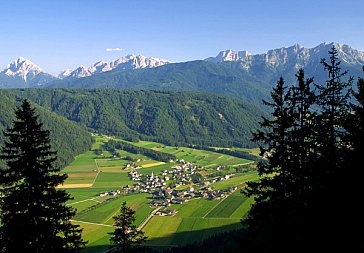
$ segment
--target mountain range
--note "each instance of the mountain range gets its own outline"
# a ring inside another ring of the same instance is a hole
[[[131,54],[111,62],[99,61],[87,68],[82,65],[75,69],[67,69],[63,71],[56,77],[47,73],[40,67],[24,57],[20,57],[6,66],[4,70],[0,72],[0,88],[20,88],[43,87],[45,84],[55,80],[64,79],[73,79],[91,76],[91,75],[101,73],[107,72],[111,70],[132,70],[142,68],[149,68],[158,67],[172,62],[154,57],[147,57],[140,55],[134,56],[136,55]]]
[[[123,70],[131,70],[143,68],[149,68],[158,67],[170,63],[170,61],[152,57],[147,57],[140,55],[134,56],[136,55],[131,54],[111,62],[100,61],[92,65],[88,68],[82,65],[74,70],[68,69],[61,72],[57,77],[61,79],[66,78],[80,78],[92,75],[98,73],[103,73],[114,69]]]
[[[215,57],[210,57],[204,60],[176,63],[151,57],[129,55],[111,62],[99,61],[88,68],[81,66],[74,70],[65,70],[57,78],[46,73],[39,67],[28,60],[21,58],[10,64],[0,74],[0,87],[7,88],[19,87],[76,88],[129,88],[143,90],[173,90],[206,92],[220,94],[247,99],[256,103],[269,96],[270,89],[279,77],[283,76],[287,82],[294,82],[295,74],[299,68],[304,68],[307,77],[314,76],[316,82],[324,81],[327,77],[320,62],[322,58],[329,58],[328,52],[333,46],[337,49],[342,68],[349,71],[349,75],[358,76],[362,75],[361,68],[364,64],[364,52],[354,49],[349,46],[333,42],[331,43],[324,43],[312,48],[306,48],[298,44],[288,47],[270,50],[262,54],[252,54],[247,51],[236,51],[228,50],[222,51]]]

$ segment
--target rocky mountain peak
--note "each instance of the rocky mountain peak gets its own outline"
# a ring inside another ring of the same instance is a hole
[[[245,51],[236,51],[228,50],[222,51],[215,57],[206,58],[207,61],[216,62],[233,61],[240,62],[242,67],[248,71],[252,66],[264,63],[270,68],[282,67],[287,68],[293,67],[297,69],[304,67],[310,62],[319,62],[321,58],[327,58],[328,52],[334,45],[338,52],[338,57],[343,61],[349,64],[364,64],[364,52],[354,49],[347,45],[334,42],[329,43],[322,43],[313,48],[306,48],[299,44],[296,44],[292,46],[269,50],[265,53],[252,55]]]
[[[223,51],[222,51],[215,57],[211,57],[206,59],[206,60],[214,62],[218,62],[233,61],[239,61],[245,58],[251,54],[249,52],[245,50],[241,51],[234,51],[230,49],[227,50]]]
[[[23,57],[19,57],[19,58],[15,60],[11,63],[7,65],[5,69],[0,73],[2,73],[10,77],[17,77],[21,78],[24,82],[26,82],[33,78],[37,75],[41,73],[45,73],[44,70],[29,60]]]
[[[100,61],[92,65],[88,68],[81,66],[72,72],[68,72],[64,71],[67,75],[60,76],[60,78],[70,77],[75,78],[79,78],[83,77],[90,76],[97,73],[103,73],[114,69],[125,70],[130,70],[144,68],[151,68],[161,66],[170,63],[169,61],[153,57],[147,57],[140,55],[129,54],[114,61],[108,62],[104,61]]]

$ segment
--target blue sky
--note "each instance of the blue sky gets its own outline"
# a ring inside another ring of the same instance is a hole
[[[176,62],[201,59],[216,55],[219,51],[227,49],[240,50],[247,50],[252,53],[263,53],[270,49],[288,46],[298,43],[306,47],[313,47],[323,42],[337,42],[347,44],[359,50],[364,50],[364,0],[348,0],[344,1],[330,0],[301,1],[257,0],[252,1],[206,0],[95,0],[18,0],[16,1],[0,1],[0,69],[19,56],[24,56],[51,73],[56,74],[67,68],[74,68],[82,64],[88,66],[101,59],[110,61],[131,53],[162,58]],[[107,48],[122,48],[122,51],[106,51]]]

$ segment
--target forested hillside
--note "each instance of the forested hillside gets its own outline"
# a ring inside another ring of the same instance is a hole
[[[22,89],[16,90],[2,90],[3,93],[14,99],[17,97],[28,98],[38,104],[82,125],[102,133],[116,135],[128,140],[152,140],[171,145],[178,145],[187,144],[225,146],[252,146],[251,140],[251,130],[257,128],[257,121],[264,113],[257,107],[247,102],[210,94],[167,91],[140,91],[113,89]]]
[[[44,129],[50,130],[52,148],[58,152],[58,158],[55,164],[58,167],[63,167],[71,162],[75,156],[91,148],[93,141],[91,134],[87,130],[87,129],[71,121],[33,103],[32,106],[35,106],[41,122],[43,123]],[[20,104],[21,100],[18,96],[15,100],[15,96],[9,96],[3,92],[0,92],[0,145],[2,146],[4,142],[4,138],[3,131],[7,128],[12,126],[12,122],[15,117],[14,111]]]

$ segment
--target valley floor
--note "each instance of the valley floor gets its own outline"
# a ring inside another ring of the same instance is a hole
[[[126,201],[128,205],[136,211],[136,225],[143,230],[148,238],[147,245],[158,248],[173,247],[188,244],[208,237],[214,234],[239,228],[241,218],[245,216],[248,211],[253,200],[242,195],[239,189],[245,186],[246,181],[256,181],[258,177],[254,169],[254,163],[248,160],[214,152],[182,147],[170,147],[159,143],[142,141],[130,144],[166,153],[173,154],[177,157],[176,161],[165,162],[157,161],[140,154],[135,154],[122,150],[117,150],[117,157],[105,149],[105,145],[108,140],[117,138],[103,136],[96,136],[96,141],[91,150],[76,157],[74,161],[62,171],[70,176],[60,188],[66,188],[73,198],[68,204],[77,209],[77,213],[73,220],[74,224],[79,224],[83,229],[83,239],[88,242],[84,252],[105,252],[110,245],[108,233],[113,231],[113,217],[118,213],[122,202]],[[158,179],[163,185],[160,189],[166,189],[164,195],[153,188]],[[132,180],[131,172],[145,178],[146,183]],[[202,177],[201,181],[193,183],[190,176],[198,172]],[[143,188],[148,181],[152,182],[151,189]],[[182,180],[172,179],[177,175],[182,175]]]

